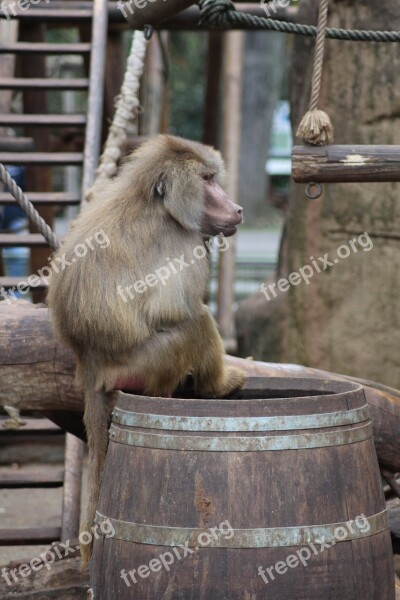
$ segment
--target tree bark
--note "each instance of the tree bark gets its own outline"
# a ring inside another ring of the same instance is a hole
[[[292,184],[289,210],[276,279],[284,278],[320,257],[338,258],[338,248],[366,232],[373,242],[373,248],[367,252],[360,248],[319,274],[315,272],[308,285],[304,281],[277,295],[279,299],[270,304],[260,294],[243,305],[238,318],[242,341],[239,352],[264,359],[294,362],[378,381],[396,387],[400,387],[400,312],[398,308],[398,276],[400,265],[400,205],[398,200],[400,187],[397,183],[339,183],[325,185],[321,199],[312,202],[305,197],[305,184]],[[400,90],[396,83],[400,66],[400,57],[396,44],[374,43],[358,43],[327,40],[320,105],[331,117],[335,126],[335,144],[396,144],[400,138]],[[399,30],[400,16],[396,0],[335,0],[331,5],[328,24],[332,27]],[[292,119],[295,130],[308,105],[315,40],[297,36],[294,45],[291,82]],[[318,1],[301,2],[299,22],[316,23]],[[256,305],[253,339],[246,338],[240,325]],[[257,325],[267,318],[268,328],[263,330]],[[272,349],[270,340],[279,341]]]

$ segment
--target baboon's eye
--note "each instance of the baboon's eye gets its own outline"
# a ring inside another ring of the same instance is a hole
[[[209,174],[204,174],[202,177],[204,181],[210,181],[214,178],[214,174],[212,173],[207,173]]]

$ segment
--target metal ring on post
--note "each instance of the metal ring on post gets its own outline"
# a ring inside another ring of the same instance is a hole
[[[150,41],[154,31],[154,26],[150,24],[146,24],[145,26],[144,24],[143,30],[144,36],[147,41]]]
[[[305,192],[307,197],[312,200],[317,199],[322,195],[322,187],[319,183],[313,182],[312,182],[307,185],[306,190]],[[311,190],[315,189],[315,191]]]

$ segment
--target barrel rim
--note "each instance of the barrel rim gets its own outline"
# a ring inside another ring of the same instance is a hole
[[[334,385],[339,387],[339,391],[329,390],[323,394],[302,395],[298,397],[305,401],[308,400],[316,402],[321,398],[325,398],[330,395],[339,400],[349,394],[362,394],[365,398],[364,386],[357,382],[324,378],[313,378],[301,377],[297,378],[279,377],[252,376],[247,378],[245,386],[238,392],[258,392],[258,387],[252,388],[250,384],[262,380],[277,386],[277,391],[280,389],[285,390],[296,389],[298,385],[300,392],[303,386],[305,392],[308,385],[311,390],[324,392],[324,388]],[[148,396],[141,394],[135,394],[127,393],[119,390],[115,392],[117,400],[117,405],[119,399],[129,401],[129,398],[135,398],[139,400],[148,401],[149,397],[153,401],[159,401],[164,403],[170,401],[179,401],[183,405],[192,405],[195,401],[199,406],[208,405],[211,399],[216,399],[215,396],[200,398],[191,398],[174,396],[173,398],[169,398],[158,396]],[[294,396],[280,397],[251,398],[245,399],[230,396],[223,398],[216,398],[220,401],[228,403],[245,402],[264,402],[268,400],[293,400]],[[319,385],[322,389],[314,389]]]

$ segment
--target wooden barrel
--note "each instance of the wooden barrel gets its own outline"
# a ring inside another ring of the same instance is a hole
[[[348,382],[308,379],[251,378],[243,391],[228,399],[166,399],[120,394],[113,416],[109,446],[97,516],[91,577],[94,600],[395,600],[392,552],[385,505],[364,392],[361,386]]]

